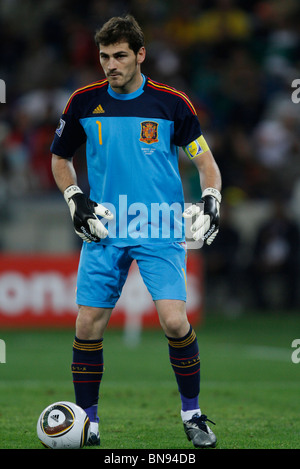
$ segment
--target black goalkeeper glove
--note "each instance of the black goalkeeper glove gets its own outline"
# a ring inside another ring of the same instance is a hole
[[[109,220],[113,219],[113,215],[106,207],[91,200],[82,192],[80,188],[75,185],[71,185],[64,192],[64,197],[69,207],[76,234],[82,238],[85,241],[89,243],[93,242],[97,242],[108,236],[108,231],[97,217],[98,215]]]
[[[206,244],[210,245],[214,240],[218,233],[219,229],[220,207],[221,200],[222,198],[220,193],[217,189],[211,188],[206,188],[203,192],[202,197],[199,204],[193,204],[183,212],[183,218],[191,218],[196,215],[196,221],[191,225],[192,236],[195,241],[203,240]]]

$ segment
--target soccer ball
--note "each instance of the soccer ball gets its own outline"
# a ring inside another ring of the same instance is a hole
[[[64,401],[59,402],[55,402],[44,409],[40,415],[37,422],[37,435],[42,444],[47,448],[56,449],[75,449],[82,448],[86,443],[89,437],[90,431],[90,421],[85,411],[74,403]]]

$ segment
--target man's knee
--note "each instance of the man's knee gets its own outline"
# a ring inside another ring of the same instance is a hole
[[[156,305],[161,325],[165,333],[169,337],[182,337],[188,333],[190,326],[187,318],[186,311],[185,302],[177,300],[160,300],[156,302]]]
[[[79,339],[86,340],[94,340],[102,338],[105,329],[109,320],[111,313],[111,309],[91,307],[87,306],[79,305],[78,310],[78,314],[76,322],[76,335]]]
[[[164,320],[162,324],[165,334],[169,337],[175,338],[179,338],[185,336],[188,332],[190,327],[187,319],[175,316],[176,317],[169,317]]]

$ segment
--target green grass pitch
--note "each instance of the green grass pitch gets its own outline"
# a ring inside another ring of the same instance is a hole
[[[300,364],[292,361],[292,341],[300,336],[300,316],[288,316],[283,313],[273,316],[246,315],[235,319],[229,319],[219,316],[207,317],[202,326],[196,329],[200,346],[201,364],[201,386],[200,407],[216,425],[212,427],[218,438],[218,449],[300,449],[299,393],[300,379]],[[168,358],[167,340],[161,330],[142,330],[140,343],[134,347],[125,346],[122,331],[108,329],[104,339],[105,371],[101,387],[100,402],[100,414],[101,448],[109,449],[194,449],[185,437],[180,417],[180,401],[173,374]],[[6,344],[6,363],[0,363],[0,449],[40,449],[41,445],[36,436],[36,424],[39,414],[47,405],[58,400],[74,400],[70,368],[72,353],[73,330],[0,331],[0,337]]]

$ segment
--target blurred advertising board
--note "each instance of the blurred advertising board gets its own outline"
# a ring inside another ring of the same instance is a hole
[[[74,326],[77,313],[77,307],[75,301],[76,278],[79,255],[40,255],[0,255],[0,327],[15,327],[19,328],[30,327],[57,327]],[[133,262],[121,296],[112,314],[109,325],[111,327],[119,327],[131,329],[145,327],[157,327],[159,323],[153,301],[142,280],[137,265]],[[187,284],[188,292],[187,311],[190,322],[194,325],[201,322],[203,289],[202,274],[202,260],[199,254],[189,253],[187,264]]]

